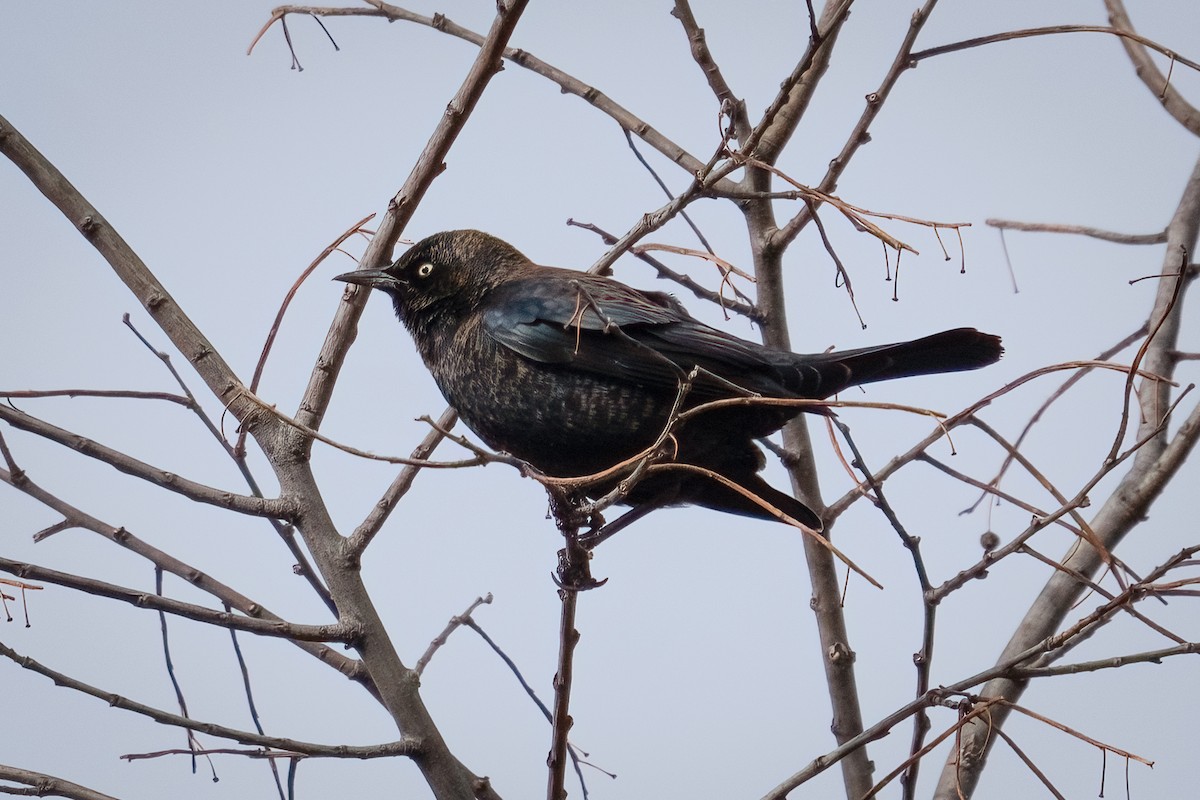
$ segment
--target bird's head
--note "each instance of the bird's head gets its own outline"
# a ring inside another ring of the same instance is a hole
[[[502,240],[477,230],[458,230],[437,233],[415,244],[390,266],[380,270],[364,269],[340,275],[334,279],[385,291],[392,298],[397,315],[407,324],[415,324],[434,316],[458,316],[478,307],[486,294],[530,262],[524,255]]]

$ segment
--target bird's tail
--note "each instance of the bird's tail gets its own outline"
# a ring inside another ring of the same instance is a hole
[[[770,520],[778,520],[776,516],[759,503],[739,492],[715,481],[704,479],[704,486],[689,498],[689,502],[729,513]],[[754,495],[793,519],[818,532],[823,529],[823,522],[817,514],[801,501],[771,486],[758,475],[741,475],[734,481]]]
[[[977,369],[996,362],[1003,353],[1000,337],[970,328],[960,328],[942,332],[911,341],[843,351],[833,351],[820,354],[797,356],[791,366],[795,367],[800,383],[793,390],[803,397],[826,398],[851,386],[903,377]]]

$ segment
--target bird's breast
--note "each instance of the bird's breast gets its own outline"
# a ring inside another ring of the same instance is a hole
[[[461,417],[490,447],[510,453],[549,474],[564,478],[592,474],[634,455],[651,445],[665,426],[674,398],[625,382],[573,369],[570,364],[546,364],[528,359],[493,340],[477,325],[464,325],[443,338],[422,355],[446,399],[457,409]]]

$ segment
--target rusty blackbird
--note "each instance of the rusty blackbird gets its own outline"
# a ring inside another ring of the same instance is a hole
[[[694,319],[670,294],[634,289],[610,278],[535,264],[506,242],[477,230],[440,232],[417,243],[387,269],[349,272],[336,279],[381,290],[388,295],[442,393],[463,419],[489,446],[517,457],[550,476],[573,477],[595,474],[633,457],[659,440],[672,416],[683,382],[696,370],[679,410],[686,411],[713,400],[744,398],[677,422],[666,442],[666,456],[634,483],[622,502],[635,508],[607,527],[621,526],[658,507],[692,504],[751,517],[778,518],[763,505],[709,474],[714,472],[801,523],[819,531],[822,520],[801,502],[771,487],[758,474],[765,461],[755,440],[772,434],[804,409],[754,403],[753,397],[825,399],[851,386],[906,376],[974,369],[996,362],[1003,351],[998,337],[967,328],[949,330],[909,342],[802,356],[743,340]],[[628,475],[628,470],[587,487],[588,496],[599,497]]]

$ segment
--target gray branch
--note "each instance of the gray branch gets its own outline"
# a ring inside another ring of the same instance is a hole
[[[136,477],[193,500],[248,515],[288,520],[292,515],[293,508],[282,500],[243,495],[208,486],[155,467],[126,454],[7,406],[0,405],[0,420],[20,429],[65,446],[81,454],[103,462],[123,473]]]
[[[0,643],[0,656],[7,658],[23,668],[51,679],[55,684],[102,700],[111,706],[136,713],[163,724],[187,729],[249,745],[254,745],[315,756],[346,758],[368,758],[422,755],[421,740],[409,736],[399,741],[377,745],[359,746],[319,744],[285,738],[269,736],[193,719],[161,710],[85,683],[55,670]]]
[[[354,632],[339,624],[323,625],[305,625],[292,623],[279,619],[250,617],[205,607],[144,591],[6,558],[0,556],[0,569],[24,580],[45,582],[78,590],[90,594],[122,601],[138,607],[161,611],[185,618],[246,632],[310,642],[352,642],[356,637]]]
[[[1172,439],[1163,428],[1137,451],[1132,466],[1094,518],[1091,527],[1106,551],[1110,551],[1138,524],[1200,438],[1200,406],[1196,407]],[[1200,230],[1200,161],[1196,163],[1167,231],[1169,239],[1155,303],[1148,320],[1152,337],[1140,367],[1169,379],[1174,373],[1178,337],[1188,280],[1183,277]],[[1087,587],[1068,572],[1093,577],[1104,563],[1103,555],[1081,540],[1060,561],[1068,571],[1055,571],[1026,614],[998,660],[1003,662],[1054,634]],[[1002,704],[993,709],[988,721],[974,721],[963,727],[960,742],[946,762],[934,796],[939,800],[955,800],[973,793],[985,765],[989,749],[995,740],[991,727],[1003,725],[1009,708]],[[1164,410],[1171,408],[1169,384],[1165,381],[1144,379],[1137,395],[1141,420],[1138,439],[1154,431]],[[1014,703],[1022,694],[1028,682],[1001,677],[990,680],[982,692],[982,698],[1001,698]]]

